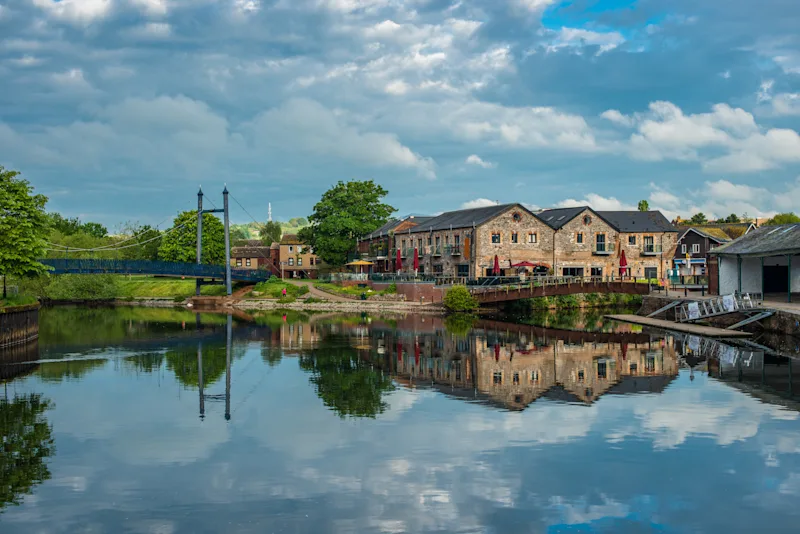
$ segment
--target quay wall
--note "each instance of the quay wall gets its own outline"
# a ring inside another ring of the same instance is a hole
[[[38,339],[39,329],[39,303],[31,305],[1,308],[0,311],[0,349],[13,346],[25,344]]]

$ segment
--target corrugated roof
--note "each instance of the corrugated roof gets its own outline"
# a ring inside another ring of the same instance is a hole
[[[529,211],[521,205],[516,203],[511,203],[484,207],[447,212],[435,217],[424,223],[410,229],[410,233],[415,233],[462,228],[466,228],[479,225],[503,213],[512,207],[516,207],[529,213]]]
[[[597,214],[620,232],[630,233],[649,232],[678,232],[677,228],[671,224],[669,220],[659,211],[598,211]]]
[[[561,208],[544,210],[536,213],[536,216],[552,228],[558,230],[585,210],[590,209],[586,206],[579,207]]]
[[[711,253],[719,255],[768,256],[800,253],[800,223],[775,226],[764,226],[756,229],[731,242],[714,249]]]

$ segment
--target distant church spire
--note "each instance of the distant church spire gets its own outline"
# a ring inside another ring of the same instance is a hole
[[[268,203],[268,221],[271,222],[272,222],[272,214],[271,203]]]

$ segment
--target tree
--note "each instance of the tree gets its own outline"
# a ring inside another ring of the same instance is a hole
[[[19,505],[20,496],[31,492],[34,486],[50,479],[51,475],[46,462],[47,458],[54,454],[55,448],[52,430],[44,415],[51,405],[49,401],[36,394],[31,394],[11,399],[0,399],[0,436],[2,436],[2,452],[0,456],[0,510],[9,504]]]
[[[6,279],[8,275],[23,277],[33,276],[45,272],[46,268],[37,260],[43,257],[46,245],[45,241],[48,225],[48,218],[44,208],[47,201],[46,196],[33,194],[33,189],[26,180],[17,178],[19,172],[6,170],[0,165],[0,272],[3,276],[3,298],[7,298]]]
[[[232,226],[230,229],[230,238],[231,242],[242,241],[246,241],[249,237],[249,235],[245,228],[241,226]]]
[[[765,225],[779,225],[796,223],[800,223],[800,217],[790,211],[789,213],[783,213],[777,214],[766,222]]]
[[[274,242],[280,242],[282,233],[281,224],[276,221],[269,221],[263,225],[260,234],[262,243],[266,246],[270,246]]]
[[[106,227],[98,223],[94,222],[87,222],[81,226],[81,231],[93,237],[98,238],[103,238],[107,236],[108,232]]]
[[[723,220],[723,222],[728,223],[739,223],[740,219],[736,214],[732,213],[727,217]]]
[[[81,231],[83,225],[78,217],[70,218],[65,218],[60,214],[55,212],[48,214],[49,221],[49,225],[53,230],[58,232],[64,236],[68,236],[73,235]]]
[[[193,263],[196,259],[197,211],[187,211],[179,214],[174,221],[173,230],[168,232],[162,237],[158,255],[159,259],[163,261]],[[205,213],[203,217],[202,240],[202,264],[224,264],[225,251],[224,242],[224,227],[222,222],[211,214]]]
[[[699,225],[704,224],[708,222],[707,217],[701,212],[694,214],[689,221],[691,225]]]
[[[124,224],[120,233],[124,236],[119,246],[124,247],[120,252],[122,258],[132,260],[143,260],[154,261],[158,259],[158,254],[161,241],[161,232],[148,225],[141,225],[129,222]]]
[[[478,302],[464,285],[455,285],[446,292],[443,303],[449,312],[469,312],[473,311],[479,307]]]
[[[649,211],[649,204],[647,200],[640,200],[638,204],[638,211],[643,212],[645,212]]]
[[[347,260],[348,254],[355,249],[357,238],[375,230],[387,221],[390,215],[397,210],[381,201],[388,191],[371,181],[357,181],[341,182],[324,193],[320,201],[314,207],[314,212],[309,218],[310,225],[301,230],[299,234],[300,239],[312,247],[317,255],[325,262],[333,266],[342,266]]]

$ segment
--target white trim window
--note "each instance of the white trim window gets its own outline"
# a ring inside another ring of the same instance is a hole
[[[693,244],[692,247],[692,253],[695,254],[699,254],[700,252],[700,245],[698,244]]]
[[[687,246],[686,244],[682,244],[681,247],[682,254],[686,254],[687,252]]]

